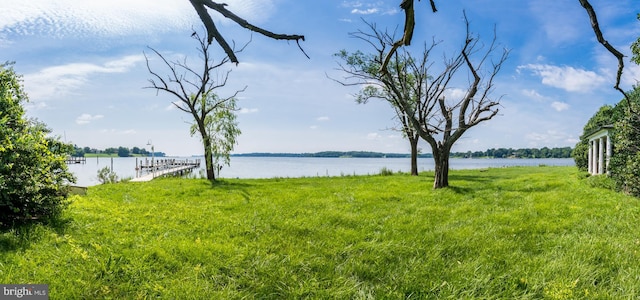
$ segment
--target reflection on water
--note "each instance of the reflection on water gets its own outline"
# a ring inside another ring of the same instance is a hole
[[[406,158],[320,158],[278,157],[231,157],[231,166],[224,166],[219,174],[223,178],[263,178],[286,177],[325,176],[358,175],[376,174],[384,167],[393,171],[410,172],[410,160]],[[97,177],[97,170],[106,167],[112,167],[115,173],[121,178],[134,178],[136,174],[136,160],[151,159],[130,157],[128,158],[87,158],[86,164],[77,164],[69,165],[69,169],[75,174],[78,179],[77,185],[86,186],[99,184]],[[478,169],[490,167],[525,166],[537,166],[541,165],[556,166],[575,166],[573,159],[450,159],[450,169]],[[433,159],[427,158],[418,159],[419,171],[426,171],[435,169]],[[200,159],[204,161],[203,157],[174,157],[178,159],[187,159],[191,160]],[[200,170],[196,171],[196,175],[204,172],[204,164],[202,164]]]

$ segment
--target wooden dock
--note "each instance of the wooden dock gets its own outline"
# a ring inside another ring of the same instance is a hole
[[[146,159],[139,164],[136,159],[136,178],[130,180],[133,182],[146,182],[158,177],[167,176],[183,175],[192,171],[192,170],[200,167],[200,160],[187,160],[165,159],[152,160]]]
[[[65,163],[68,164],[85,164],[86,162],[86,157],[79,157],[69,156],[65,159]]]

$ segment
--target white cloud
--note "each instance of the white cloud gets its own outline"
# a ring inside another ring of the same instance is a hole
[[[176,107],[174,103],[172,101],[172,103],[168,105],[163,109],[166,111],[171,111],[176,109]]]
[[[25,84],[29,89],[29,95],[34,99],[41,99],[56,96],[63,96],[79,88],[87,82],[92,75],[103,73],[125,73],[139,62],[144,60],[143,55],[132,55],[106,62],[102,65],[90,63],[73,63],[45,68],[36,73],[28,74],[24,75]]]
[[[548,98],[542,95],[535,90],[531,89],[532,90],[526,89],[525,89],[521,91],[523,95],[535,100],[536,101],[542,102],[548,100]]]
[[[379,139],[383,137],[378,133],[370,133],[368,134],[367,135],[367,139],[372,140]]]
[[[373,3],[369,3],[365,4],[359,1],[345,1],[342,3],[342,7],[350,8],[351,9],[350,13],[358,15],[368,15],[375,14],[392,15],[398,13],[398,9],[394,7],[390,7],[383,2],[379,1]]]
[[[556,111],[560,112],[566,110],[568,110],[570,107],[570,105],[566,103],[557,101],[554,101],[551,105]]]
[[[80,125],[83,125],[88,124],[93,121],[101,119],[105,116],[101,115],[93,115],[85,113],[83,114],[82,114],[76,118],[76,123]]]
[[[328,121],[331,119],[327,116],[322,116],[315,119],[318,121]]]
[[[107,1],[85,0],[48,0],[8,1],[0,1],[0,10],[2,14],[0,21],[0,35],[20,35],[57,37],[74,36],[118,36],[134,34],[143,34],[147,35],[168,30],[189,28],[194,24],[198,24],[199,20],[197,15],[191,4],[185,0],[111,0]],[[267,20],[273,13],[275,6],[271,0],[226,0],[229,9],[243,18],[258,23]],[[228,24],[233,22],[212,11],[211,15],[217,21]]]
[[[638,85],[640,80],[640,66],[635,64],[629,64],[625,69],[623,73],[623,75],[621,79],[623,85],[630,86]]]
[[[460,101],[462,99],[467,95],[467,91],[462,89],[456,88],[445,91],[447,92],[446,93],[446,99],[451,99],[456,102]]]
[[[239,110],[239,114],[247,114],[256,113],[260,110],[257,108],[243,108]]]
[[[28,110],[36,110],[45,109],[49,108],[49,107],[46,102],[38,101],[40,102],[34,102],[32,101],[25,104],[25,108]]]
[[[604,77],[594,72],[581,69],[577,69],[569,66],[560,67],[558,66],[538,64],[530,64],[520,66],[517,68],[529,70],[538,76],[542,78],[542,83],[549,86],[563,89],[570,92],[588,92],[602,85],[606,80]]]
[[[374,14],[378,12],[379,10],[376,8],[370,8],[362,10],[360,9],[354,9],[350,12],[353,14],[358,14],[365,15]]]
[[[575,137],[560,131],[554,130],[548,130],[545,132],[532,132],[526,135],[526,140],[528,140],[530,145],[537,146],[541,146],[539,145],[550,147],[556,147],[553,145],[564,144],[575,139]]]
[[[108,129],[104,129],[99,132],[106,134],[125,135],[132,135],[137,133],[137,131],[133,129],[124,130]]]

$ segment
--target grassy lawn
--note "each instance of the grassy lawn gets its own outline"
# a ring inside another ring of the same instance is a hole
[[[0,283],[49,283],[52,299],[151,298],[184,299],[229,299],[250,298],[284,299],[303,298],[332,299],[405,299],[448,298],[517,299],[635,298],[640,291],[640,200],[591,186],[574,167],[517,167],[496,169],[452,171],[450,177],[451,189],[432,190],[433,173],[412,177],[406,175],[287,179],[227,180],[212,186],[205,180],[161,179],[146,183],[124,183],[91,187],[87,196],[75,197],[62,222],[52,227],[38,227],[0,234]]]

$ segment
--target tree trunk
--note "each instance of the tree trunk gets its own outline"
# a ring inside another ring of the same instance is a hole
[[[414,176],[418,176],[418,166],[417,162],[418,154],[418,147],[419,137],[409,137],[409,139],[411,146],[411,175]]]
[[[439,148],[434,152],[435,172],[434,185],[434,189],[443,188],[449,186],[448,180],[449,166],[449,157],[450,151],[445,148]]]
[[[203,133],[202,138],[203,144],[205,152],[205,159],[206,169],[207,179],[212,182],[216,180],[215,175],[213,163],[213,154],[212,152],[210,138],[204,134]]]

